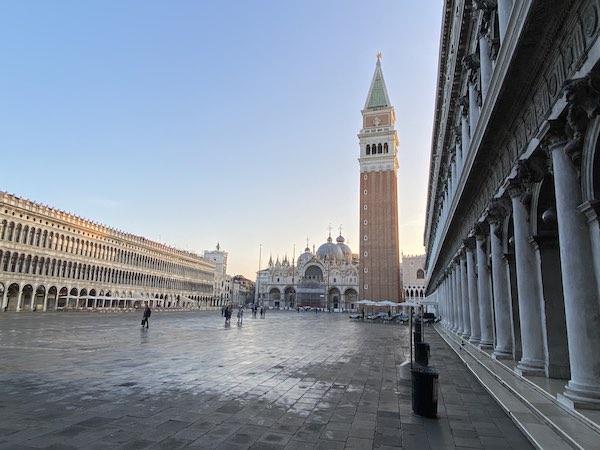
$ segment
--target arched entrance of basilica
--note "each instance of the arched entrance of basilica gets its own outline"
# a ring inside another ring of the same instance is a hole
[[[295,289],[291,287],[287,287],[285,291],[284,296],[284,307],[288,307],[292,309],[296,308],[296,304],[295,300],[296,296]]]

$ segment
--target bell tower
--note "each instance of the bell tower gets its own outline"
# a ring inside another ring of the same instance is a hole
[[[360,193],[359,228],[360,250],[359,295],[360,299],[401,301],[401,287],[398,227],[397,156],[398,140],[395,128],[395,113],[389,99],[381,67],[381,52],[377,56],[376,67],[362,114],[363,119],[362,128],[358,134],[360,149]]]

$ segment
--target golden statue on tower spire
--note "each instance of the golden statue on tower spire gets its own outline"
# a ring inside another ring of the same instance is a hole
[[[382,54],[383,53],[379,52],[377,54],[377,62],[380,62],[382,58]]]

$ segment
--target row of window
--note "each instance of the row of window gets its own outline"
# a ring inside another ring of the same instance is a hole
[[[147,256],[101,244],[42,229],[3,220],[0,224],[0,240],[34,246],[51,250],[59,251],[109,262],[120,263],[137,267],[182,275],[199,277],[203,271],[185,265]]]
[[[154,275],[74,262],[59,259],[39,257],[34,255],[15,252],[4,252],[0,249],[0,266],[3,272],[8,272],[89,281],[94,282],[162,288],[167,289],[178,289],[199,292],[207,292],[212,291],[212,282],[208,280],[204,283],[185,280],[179,280],[168,277]]]
[[[367,155],[376,154],[389,153],[388,144],[389,143],[379,143],[377,144],[367,144],[366,147],[366,153]]]

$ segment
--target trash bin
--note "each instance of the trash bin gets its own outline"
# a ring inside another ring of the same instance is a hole
[[[415,362],[423,366],[428,366],[428,362],[430,353],[430,347],[429,343],[421,342],[415,342]]]
[[[421,416],[432,418],[437,416],[438,379],[439,375],[438,371],[430,367],[414,366],[411,370],[412,382],[412,408],[415,413]]]

